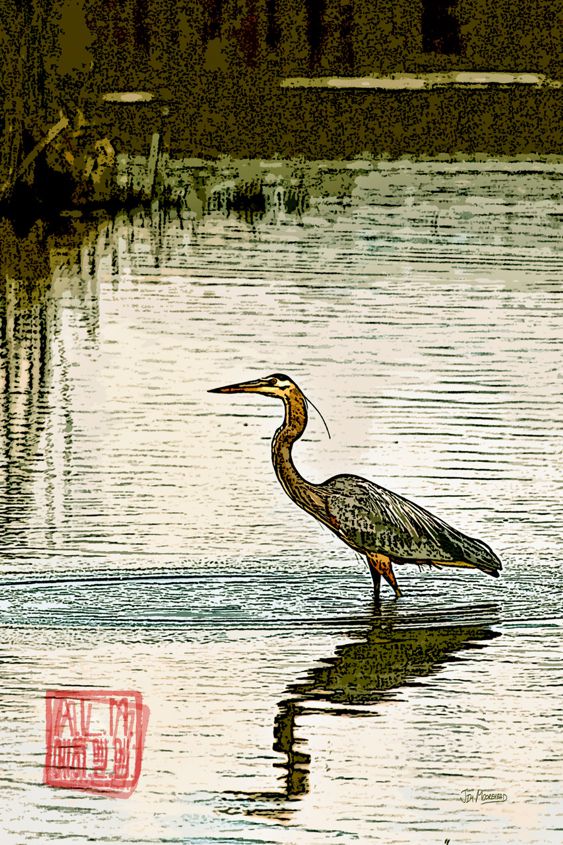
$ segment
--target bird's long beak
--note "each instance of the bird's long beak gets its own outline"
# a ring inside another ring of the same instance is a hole
[[[257,379],[251,381],[229,385],[222,387],[211,389],[207,392],[214,393],[234,393],[253,392],[257,393],[262,392],[270,386],[265,379]]]

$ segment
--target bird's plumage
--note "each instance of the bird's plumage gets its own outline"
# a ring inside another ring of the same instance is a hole
[[[447,565],[467,563],[495,577],[502,566],[500,560],[486,544],[464,534],[409,500],[359,476],[347,475],[337,475],[319,486],[319,493],[325,498],[329,524],[333,531],[343,540],[357,550],[385,554],[397,563],[430,563]]]

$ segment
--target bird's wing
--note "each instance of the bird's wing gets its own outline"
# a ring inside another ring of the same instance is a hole
[[[501,566],[500,562],[486,544],[465,535],[414,503],[361,477],[344,475],[331,479],[323,485],[329,524],[341,538],[359,550],[386,553],[403,560],[448,561],[466,561],[486,571],[499,570]]]

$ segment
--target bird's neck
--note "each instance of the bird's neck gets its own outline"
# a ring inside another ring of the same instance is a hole
[[[272,459],[277,478],[287,495],[301,507],[308,511],[314,511],[316,502],[315,485],[303,478],[294,465],[292,455],[292,445],[302,436],[307,424],[307,413],[305,399],[300,392],[296,391],[284,399],[285,412],[284,421],[275,434],[272,443]]]

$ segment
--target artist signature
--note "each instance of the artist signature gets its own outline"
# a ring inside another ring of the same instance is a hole
[[[507,801],[507,794],[503,792],[490,790],[478,789],[462,789],[460,798],[463,803],[502,803]]]

